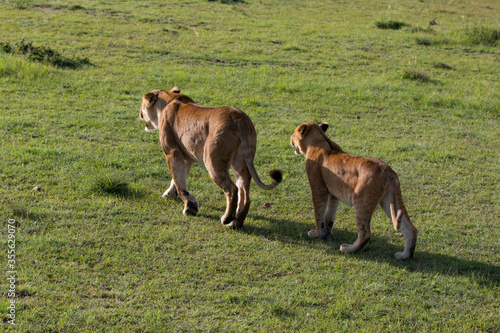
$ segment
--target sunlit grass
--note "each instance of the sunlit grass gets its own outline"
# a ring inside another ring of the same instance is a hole
[[[499,232],[495,225],[499,215],[499,121],[500,111],[498,45],[491,42],[499,24],[496,3],[436,3],[404,1],[398,3],[311,1],[172,1],[166,2],[24,1],[0,3],[1,45],[28,42],[71,58],[87,58],[92,64],[74,68],[64,68],[28,59],[28,55],[0,53],[0,90],[3,102],[0,117],[0,221],[16,220],[17,331],[49,331],[162,332],[166,331],[371,332],[495,331],[499,324]],[[261,178],[267,182],[270,169],[282,169],[283,181],[274,191],[264,191],[251,184],[251,209],[243,230],[229,230],[220,224],[226,200],[221,190],[212,182],[205,167],[195,163],[188,179],[189,190],[201,204],[198,217],[182,216],[182,202],[161,198],[171,180],[156,132],[146,132],[138,114],[142,94],[157,88],[169,89],[175,85],[201,105],[238,107],[250,115],[258,134],[255,165]],[[349,255],[339,252],[340,245],[357,239],[353,208],[340,204],[334,234],[328,240],[310,240],[307,236],[315,221],[303,156],[296,156],[288,140],[294,128],[304,121],[329,122],[328,135],[349,153],[383,159],[398,173],[406,206],[419,233],[414,261],[399,262],[392,256],[405,245],[381,210],[376,211],[372,220],[372,239],[360,253]],[[7,328],[7,280],[0,281],[4,297],[0,302],[0,317]],[[405,22],[399,29],[378,29],[377,22]],[[3,233],[1,245],[6,249],[7,239]],[[472,27],[491,27],[477,32]]]

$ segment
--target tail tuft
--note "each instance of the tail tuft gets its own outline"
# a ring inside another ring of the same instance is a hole
[[[272,179],[279,183],[282,181],[282,172],[279,170],[275,169],[271,171],[270,172],[269,174]]]

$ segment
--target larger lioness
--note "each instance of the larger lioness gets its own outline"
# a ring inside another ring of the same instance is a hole
[[[269,185],[264,185],[259,178],[253,163],[256,150],[256,133],[253,123],[243,111],[230,107],[211,108],[198,105],[189,97],[180,93],[179,88],[175,87],[171,91],[159,90],[150,91],[143,96],[140,112],[140,116],[146,123],[146,131],[158,129],[160,141],[172,179],[171,186],[164,192],[163,197],[179,198],[183,200],[185,206],[183,211],[184,215],[196,215],[199,209],[199,205],[196,199],[187,191],[187,178],[193,162],[204,163],[212,179],[224,192],[227,198],[227,205],[225,213],[221,218],[221,223],[235,229],[242,227],[250,206],[249,188],[252,177],[257,185],[263,189],[268,190],[275,188],[281,180],[282,176],[279,170],[271,170],[270,175],[274,181]],[[237,185],[232,181],[229,172],[232,165]]]
[[[370,224],[372,215],[379,203],[386,214],[392,221],[396,230],[401,230],[405,238],[405,251],[394,254],[397,259],[408,259],[413,257],[417,238],[417,230],[411,222],[403,202],[398,178],[395,172],[385,163],[377,159],[358,157],[344,152],[340,147],[326,136],[325,132],[329,124],[304,123],[296,128],[291,137],[291,142],[296,154],[304,154],[306,159],[306,171],[311,188],[316,224],[316,229],[308,232],[309,238],[325,237],[332,229],[339,201],[354,207],[358,237],[354,244],[343,244],[339,250],[346,252],[354,252],[360,250],[371,238]]]

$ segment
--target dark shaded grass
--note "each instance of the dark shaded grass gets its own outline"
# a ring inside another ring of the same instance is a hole
[[[140,193],[130,187],[129,183],[119,178],[113,178],[110,176],[98,176],[93,182],[90,187],[90,192],[100,195],[108,195],[112,196],[125,198],[130,197],[135,197],[140,196]]]
[[[453,69],[453,67],[445,63],[441,62],[438,62],[434,64],[434,68],[449,70]]]
[[[403,74],[403,79],[406,79],[414,81],[425,82],[429,82],[431,81],[429,75],[428,75],[425,73],[417,70],[411,69],[407,70],[405,70]]]
[[[210,2],[219,2],[223,4],[243,4],[247,2],[243,0],[207,0]]]
[[[398,30],[406,26],[408,26],[409,25],[403,22],[390,20],[388,21],[377,21],[375,24],[377,28],[387,30]]]
[[[500,40],[500,29],[496,29],[482,26],[483,27],[475,27],[470,29],[466,29],[465,33],[467,37],[468,42],[474,45],[481,45],[494,46],[498,45],[498,41]]]
[[[58,52],[49,47],[43,46],[36,46],[31,42],[25,42],[24,39],[22,41],[12,45],[8,42],[0,42],[0,49],[5,53],[17,55],[23,55],[28,57],[32,61],[47,63],[54,66],[62,68],[76,69],[90,64],[89,58],[82,58],[78,57],[74,58],[69,58],[62,55]]]

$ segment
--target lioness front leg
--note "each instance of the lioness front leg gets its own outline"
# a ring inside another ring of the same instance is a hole
[[[177,200],[180,199],[180,198],[177,191],[174,180],[172,179],[170,186],[162,195],[162,197],[166,198],[167,197]]]
[[[167,197],[171,198],[175,200],[179,200],[180,199],[174,179],[172,178],[170,186],[162,195],[162,197],[166,198]],[[187,180],[192,164],[190,163],[185,163],[184,173],[185,177],[186,181]]]
[[[328,231],[325,225],[325,211],[327,210],[328,202],[328,196],[329,196],[328,192],[324,189],[311,188],[312,192],[313,203],[315,215],[316,227],[315,229],[308,232],[308,236],[311,238],[322,238],[328,235]]]
[[[337,209],[338,209],[339,200],[335,197],[329,195],[328,199],[327,208],[325,214],[325,226],[327,230],[330,234],[333,234],[333,226],[335,221]]]
[[[183,212],[184,215],[196,216],[199,210],[199,204],[192,194],[190,194],[187,189],[187,177],[191,164],[186,162],[183,157],[181,153],[176,151],[173,151],[166,155],[167,164],[174,181],[175,186],[177,189],[177,193],[183,202],[185,206]]]
[[[352,244],[341,244],[340,250],[344,252],[355,252],[359,250],[366,245],[371,238],[370,224],[373,211],[369,210],[362,210],[356,209],[355,205],[355,213],[356,225],[358,233],[358,237],[356,241]]]
[[[175,200],[180,200],[179,194],[177,190],[177,186],[175,186],[175,182],[173,176],[172,177],[172,181],[170,182],[170,186],[162,195],[163,198],[171,198]],[[189,175],[189,170],[191,170],[192,163],[185,163],[184,174],[184,179],[185,177],[186,181]]]

